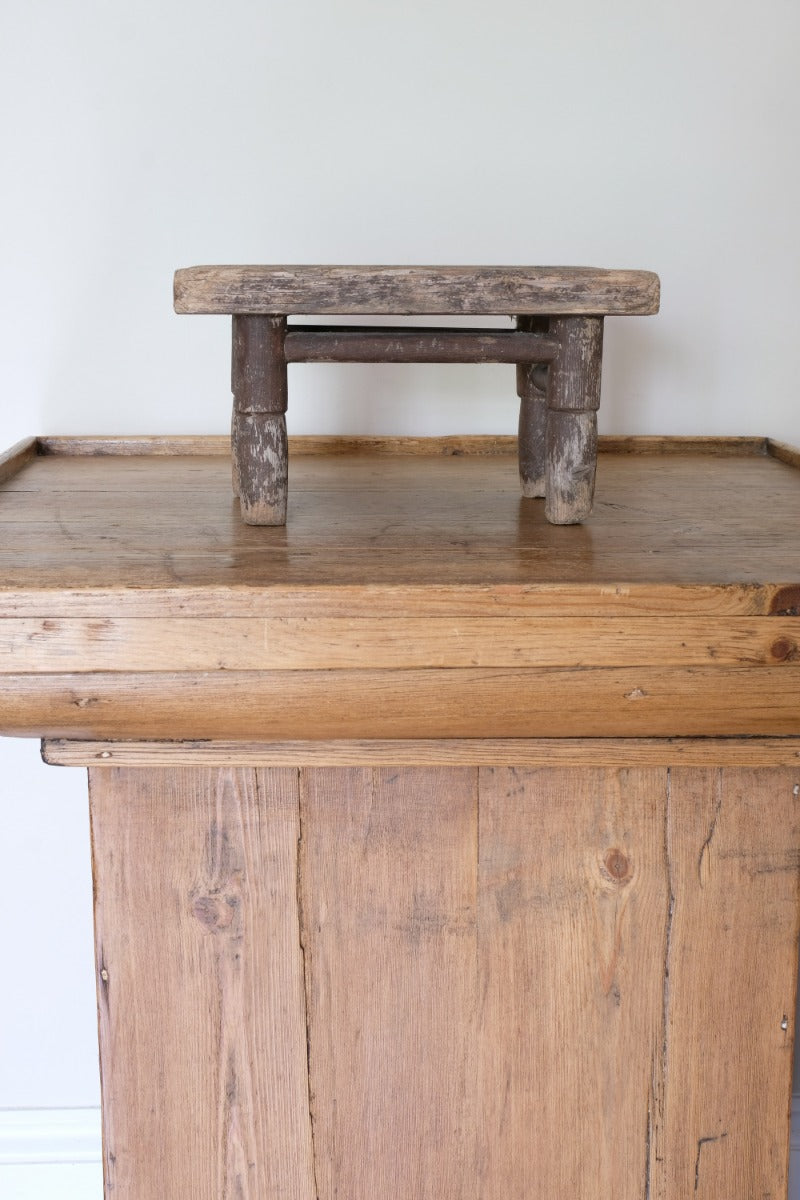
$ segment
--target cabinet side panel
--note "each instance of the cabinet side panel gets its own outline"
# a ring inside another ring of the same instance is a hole
[[[297,902],[298,789],[296,770],[188,769],[99,769],[90,771],[106,1193],[118,1200],[259,1200],[266,1196],[288,1200],[314,1200],[307,1076],[305,1010]]]
[[[800,851],[800,771],[793,769],[675,769],[670,772],[669,833],[672,912],[669,955],[668,1010],[663,1069],[663,1102],[656,1116],[653,1197],[661,1200],[693,1195],[698,1198],[786,1196],[798,925],[798,855]]]

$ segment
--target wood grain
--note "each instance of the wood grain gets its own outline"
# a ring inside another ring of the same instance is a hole
[[[475,1075],[477,989],[476,940],[477,775],[474,771],[440,769],[366,770],[302,772],[302,899],[306,928],[306,968],[309,981],[310,1066],[320,1198],[343,1196],[364,1200],[390,1191],[417,1200],[455,1200],[475,1193],[477,1121]]]
[[[440,314],[505,315],[522,313],[649,314],[659,311],[659,279],[648,271],[625,271],[575,267],[434,266],[283,266],[200,266],[181,269],[175,273],[174,290],[175,311],[179,313],[270,313],[336,315],[359,314]]]
[[[463,363],[474,362],[515,364],[520,362],[543,363],[551,361],[558,351],[558,343],[539,336],[510,330],[435,329],[368,327],[362,329],[310,326],[300,328],[290,325],[285,344],[287,362],[324,362]]]
[[[541,369],[531,364],[518,363],[517,368],[517,393],[520,399],[518,430],[518,458],[521,492],[525,498],[544,497],[546,489],[546,462],[547,416],[546,395],[547,377],[541,379]],[[548,317],[518,316],[517,325],[519,329],[546,335],[549,331],[549,321]]]
[[[332,615],[384,612],[400,616],[461,615],[591,612],[767,612],[780,593],[789,598],[800,580],[800,475],[790,466],[759,453],[738,457],[683,455],[600,455],[601,492],[589,525],[569,532],[548,527],[538,507],[520,502],[514,460],[506,456],[312,456],[293,459],[291,530],[242,527],[230,496],[229,464],[221,457],[38,456],[0,491],[0,613],[43,617],[165,615],[292,615],[312,609]],[[775,611],[799,607],[784,599]]]
[[[607,1196],[636,1200],[647,1195],[647,1131],[653,1055],[661,1040],[668,881],[663,848],[664,770],[565,770],[518,771],[513,769],[480,772],[479,978],[481,999],[480,1090],[483,1101],[480,1192],[494,1198],[525,1195],[534,1176],[541,1196]]]
[[[183,618],[64,619],[0,618],[0,675],[11,672],[163,671],[165,662],[178,671],[493,667],[678,666],[728,665],[796,668],[800,660],[800,618],[656,617],[605,618],[564,616],[523,621],[518,618],[367,617]]]
[[[106,1193],[122,1200],[155,1200],[186,1195],[202,1200],[257,1200],[268,1195],[294,1200],[316,1200],[308,1103],[304,987],[297,904],[298,783],[296,771],[121,770],[90,772]]]
[[[753,669],[736,667],[641,668],[396,670],[143,673],[29,674],[5,675],[0,693],[0,728],[8,736],[108,739],[174,738],[264,741],[307,738],[310,728],[317,739],[364,738],[715,736],[797,736],[800,732],[800,671],[783,667]]]
[[[294,435],[289,438],[290,452],[304,456],[328,456],[360,454],[402,456],[494,455],[516,453],[516,436],[499,435],[450,435],[431,437],[354,435]],[[227,456],[231,452],[228,435],[111,435],[85,436],[43,436],[34,439],[38,454],[63,457],[132,456]],[[599,435],[599,453],[677,455],[700,454],[718,457],[766,455],[776,446],[775,457],[796,451],[782,443],[758,436],[701,436]]]
[[[709,1200],[724,1196],[787,1196],[788,1122],[797,969],[799,793],[799,771],[721,771],[677,768],[670,772],[666,833],[670,900],[664,991],[665,1037],[655,1056],[651,1110],[649,1193],[655,1200],[686,1196]]]
[[[104,741],[48,739],[42,742],[42,757],[49,765],[74,766],[163,766],[186,765],[225,766],[398,766],[592,766],[631,767],[676,764],[694,766],[791,766],[797,768],[800,763],[800,738],[738,738],[663,739],[641,738],[569,739],[478,739],[303,741],[260,743],[209,741]]]
[[[414,1198],[524,1195],[533,1178],[543,1195],[658,1198],[785,1195],[798,924],[800,770],[669,767],[420,768],[184,769],[174,765],[151,770],[114,767],[91,771],[107,1191],[129,1200],[188,1194],[207,1200],[242,1200],[267,1194],[301,1200],[367,1199],[386,1189]]]

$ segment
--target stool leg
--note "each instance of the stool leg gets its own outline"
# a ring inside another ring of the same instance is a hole
[[[240,314],[233,317],[232,383],[234,396],[232,428],[233,486],[239,497],[243,521],[255,525],[283,525],[286,521],[288,482],[288,445],[285,417],[287,405],[287,372],[284,351],[286,316]]]
[[[518,438],[519,471],[522,495],[528,498],[545,496],[545,475],[547,406],[545,390],[541,386],[546,380],[546,368],[533,364],[517,364],[517,393],[520,399]],[[547,333],[549,326],[548,317],[524,316],[517,317],[517,328],[524,331]]]
[[[603,318],[599,317],[567,317],[551,319],[550,334],[561,343],[560,354],[549,366],[547,401],[548,408],[547,427],[546,499],[545,516],[553,524],[571,524],[580,522],[590,513],[593,501],[597,455],[597,410],[599,406],[602,357]]]

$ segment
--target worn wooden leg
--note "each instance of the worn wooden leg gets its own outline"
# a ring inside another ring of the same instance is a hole
[[[517,364],[517,393],[520,399],[518,442],[519,471],[522,494],[528,498],[545,496],[545,453],[547,410],[545,389],[547,368],[536,364]],[[517,329],[532,332],[547,333],[549,326],[548,317],[518,316]]]
[[[285,417],[287,405],[287,374],[284,347],[286,316],[241,314],[233,317],[232,383],[234,396],[232,431],[233,487],[240,500],[243,521],[256,525],[283,525],[286,521],[288,481],[288,446]]]
[[[603,318],[582,316],[552,319],[549,332],[562,344],[559,355],[549,367],[547,400],[548,414],[545,515],[554,524],[570,524],[580,522],[590,513],[593,501],[597,453],[597,410],[599,406],[602,357]]]

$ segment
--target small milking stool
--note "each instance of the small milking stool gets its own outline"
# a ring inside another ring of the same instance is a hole
[[[409,362],[432,363],[491,362],[516,364],[520,400],[519,465],[523,496],[545,498],[545,515],[552,524],[576,524],[590,513],[594,495],[604,316],[645,315],[659,311],[659,278],[651,272],[556,267],[384,266],[200,266],[175,272],[175,311],[190,314],[231,314],[233,318],[232,390],[234,398],[232,432],[233,478],[245,523],[282,526],[286,520],[288,479],[287,408],[287,364],[294,362]],[[515,329],[378,327],[286,325],[288,315],[516,315]]]

